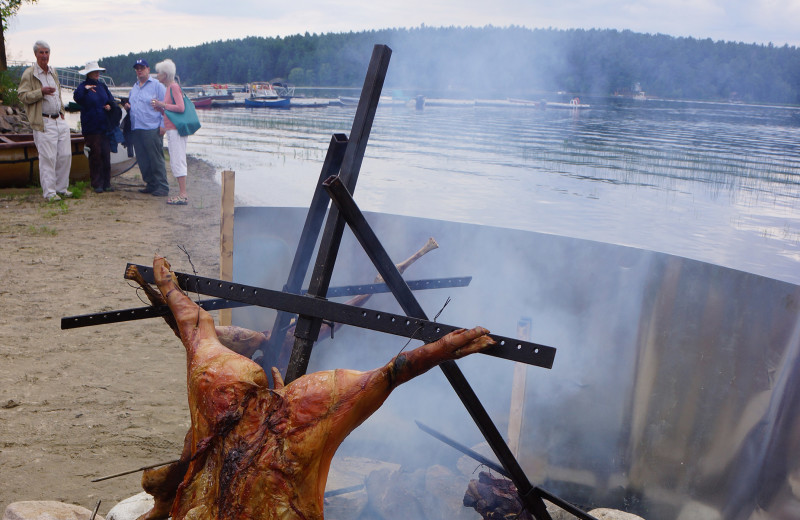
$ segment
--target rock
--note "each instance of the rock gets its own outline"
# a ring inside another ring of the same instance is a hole
[[[424,470],[419,470],[412,472],[401,470],[380,469],[370,473],[365,482],[369,499],[369,506],[385,520],[405,520],[410,519],[425,520],[423,506],[417,497],[421,496],[424,491]]]
[[[400,465],[377,460],[360,457],[334,456],[327,480],[326,492],[362,485],[370,473],[379,469],[385,469],[389,471],[394,471],[400,468]],[[368,494],[365,487],[361,489],[324,499],[324,515],[327,520],[350,520],[358,518],[362,513],[368,502]]]
[[[367,490],[364,487],[358,490],[324,499],[324,517],[328,520],[350,520],[359,518],[367,504],[368,500]]]
[[[722,515],[718,510],[710,506],[697,501],[688,501],[681,509],[677,518],[677,520],[722,520]]]
[[[92,511],[80,506],[54,501],[23,501],[11,503],[6,508],[2,520],[89,520],[92,515]],[[100,515],[96,515],[95,520],[104,520]]]
[[[642,517],[629,513],[618,510],[605,508],[597,508],[589,511],[589,514],[595,517],[599,520],[644,520]]]
[[[32,130],[24,112],[12,107],[0,105],[0,133],[31,133]]]
[[[134,520],[151,509],[154,504],[154,498],[146,492],[142,492],[118,503],[108,511],[107,520]]]
[[[463,495],[469,484],[469,479],[462,475],[457,475],[442,465],[435,465],[428,468],[424,477],[425,492],[422,496],[422,506],[428,520],[478,520],[482,517],[473,509],[463,506]]]

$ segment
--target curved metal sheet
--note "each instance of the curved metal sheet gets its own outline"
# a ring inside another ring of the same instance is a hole
[[[558,348],[552,371],[528,366],[518,458],[532,482],[587,509],[596,506],[620,508],[653,520],[798,518],[800,509],[800,286],[666,254],[557,236],[457,223],[366,213],[368,219],[390,254],[400,258],[431,235],[441,244],[436,253],[413,267],[413,277],[474,276],[470,287],[447,293],[454,298],[442,316],[443,321],[480,324],[499,334],[512,335],[520,318],[531,318],[532,339]],[[447,383],[427,377],[413,383],[356,432],[351,452],[375,444],[372,455],[389,453],[394,444],[420,443],[402,457],[436,460],[411,433],[414,418],[475,444],[481,441],[454,402],[449,401]],[[237,208],[234,253],[235,281],[280,288],[288,268],[286,257],[299,235],[305,213],[302,208]],[[504,360],[485,362],[468,359],[459,362],[487,408],[501,427],[508,417],[513,364]],[[314,351],[314,367],[375,365],[386,360],[386,351],[373,355],[375,336],[363,341],[356,333],[341,332],[346,348],[335,344]],[[363,283],[373,275],[367,260],[351,236],[346,233],[334,277],[335,284]],[[235,312],[235,323],[261,330],[271,319]],[[419,300],[433,315],[441,306],[442,296],[428,290]],[[278,240],[288,245],[271,256],[263,246]],[[389,299],[378,299],[390,312],[397,309]],[[259,262],[252,264],[253,252],[259,252]],[[430,412],[424,405],[432,400],[436,404]],[[357,350],[357,358],[344,357]]]

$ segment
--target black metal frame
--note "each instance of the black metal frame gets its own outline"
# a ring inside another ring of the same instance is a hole
[[[67,329],[162,317],[171,312],[167,305],[154,306],[150,306],[64,317],[61,320],[61,329]],[[469,286],[472,276],[444,278],[415,280],[407,282],[411,290],[425,290]],[[372,283],[334,287],[329,289],[328,297],[336,297],[375,294],[390,292],[389,286],[382,283]],[[195,301],[198,305],[207,311],[250,306],[255,304],[222,298]],[[155,283],[150,273],[150,279],[144,279],[150,283]],[[144,266],[137,266],[141,269],[152,269]],[[301,291],[301,295],[305,295],[307,291]],[[270,307],[267,300],[263,300],[268,303],[264,306]],[[293,314],[287,314],[290,318]]]
[[[209,301],[208,305],[225,305],[225,301],[264,306],[279,309],[272,332],[285,330],[296,313],[295,341],[285,378],[287,384],[304,374],[323,320],[346,323],[430,342],[458,327],[426,321],[426,315],[352,198],[389,63],[391,48],[376,44],[371,58],[349,139],[341,133],[332,136],[317,188],[314,193],[287,282],[281,292],[176,272],[179,283],[185,290],[223,298]],[[406,314],[402,316],[327,301],[330,282],[345,224],[348,224]],[[543,502],[544,498],[587,520],[594,518],[555,496],[533,487],[455,361],[446,361],[440,367],[501,464],[504,474],[514,482],[524,507],[538,520],[552,520]],[[552,366],[555,348],[492,335],[500,344],[487,353],[548,368]],[[61,328],[106,323],[130,310],[63,318]],[[301,297],[301,285],[306,275],[328,204],[328,197],[335,203],[329,209],[307,293]],[[273,333],[267,349],[278,350],[284,339],[283,334]],[[145,279],[152,278],[152,267],[137,266]],[[150,308],[149,317],[162,315],[163,309]]]

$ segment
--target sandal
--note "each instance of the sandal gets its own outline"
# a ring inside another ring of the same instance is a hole
[[[188,203],[188,197],[185,197],[177,196],[175,197],[169,198],[166,202],[167,204],[174,205],[187,205]]]

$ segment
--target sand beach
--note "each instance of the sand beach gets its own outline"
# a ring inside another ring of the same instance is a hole
[[[60,330],[61,317],[144,306],[140,292],[122,277],[127,262],[150,265],[155,253],[168,257],[174,269],[219,277],[220,189],[213,166],[189,157],[188,206],[169,206],[164,198],[137,192],[144,185],[137,167],[111,180],[115,192],[96,194],[89,190],[80,198],[47,204],[38,189],[0,190],[0,442],[0,511],[12,502],[28,500],[56,500],[93,509],[99,498],[101,516],[121,500],[140,492],[141,472],[92,484],[91,479],[178,458],[189,423],[185,381],[185,355],[180,342],[162,320],[148,320],[67,330]],[[178,193],[176,181],[168,174],[173,195]]]

